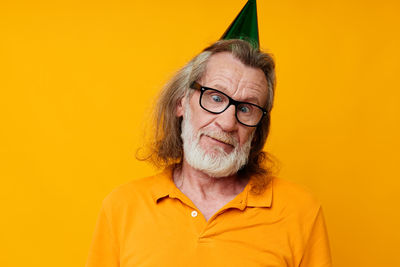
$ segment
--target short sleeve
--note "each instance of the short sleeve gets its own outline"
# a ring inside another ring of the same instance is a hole
[[[319,210],[313,225],[301,262],[299,267],[332,267],[332,262],[327,232],[324,218],[321,207]]]
[[[119,248],[118,243],[112,231],[112,228],[108,217],[107,216],[106,210],[104,202],[103,203],[97,221],[95,228],[94,234],[90,248],[88,257],[86,267],[116,267],[120,266],[119,261]]]

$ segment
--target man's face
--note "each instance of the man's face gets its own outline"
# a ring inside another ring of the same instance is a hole
[[[189,99],[184,98],[177,109],[177,115],[187,117],[185,109],[190,109],[190,125],[194,134],[200,133],[197,142],[202,151],[214,157],[225,156],[244,148],[245,144],[250,145],[252,137],[256,127],[250,127],[240,124],[235,117],[235,106],[231,105],[227,110],[220,114],[213,114],[203,109],[199,104],[200,91],[196,90]],[[264,74],[261,70],[246,66],[227,52],[223,52],[214,55],[210,57],[204,75],[198,82],[203,86],[213,88],[223,92],[238,101],[248,102],[256,104],[260,106],[264,106],[267,100],[267,82]]]

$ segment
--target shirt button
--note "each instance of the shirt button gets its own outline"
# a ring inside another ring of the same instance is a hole
[[[198,212],[196,211],[192,211],[191,214],[192,217],[196,217],[198,214]]]

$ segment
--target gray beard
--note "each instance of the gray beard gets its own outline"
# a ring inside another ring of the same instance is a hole
[[[190,166],[210,176],[210,177],[219,178],[230,176],[236,174],[241,168],[247,164],[249,154],[251,148],[251,144],[255,131],[251,134],[246,142],[241,148],[236,140],[227,133],[219,131],[212,131],[204,129],[201,129],[195,134],[191,122],[191,111],[188,102],[185,106],[184,116],[181,129],[182,130],[181,137],[183,141],[184,159]],[[212,152],[207,152],[203,150],[199,143],[202,134],[213,136],[222,136],[230,140],[234,143],[234,150],[228,154],[220,147],[216,146]]]

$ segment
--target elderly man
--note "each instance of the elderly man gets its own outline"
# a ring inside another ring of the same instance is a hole
[[[272,176],[265,164],[269,157],[262,150],[268,134],[275,83],[274,63],[270,55],[262,52],[250,42],[236,39],[218,41],[206,49],[183,67],[165,87],[159,98],[156,114],[157,131],[153,145],[152,161],[167,168],[155,176],[134,180],[116,189],[103,201],[86,267],[117,266],[299,266],[310,267],[331,266],[329,246],[320,204],[309,192],[294,184]]]

